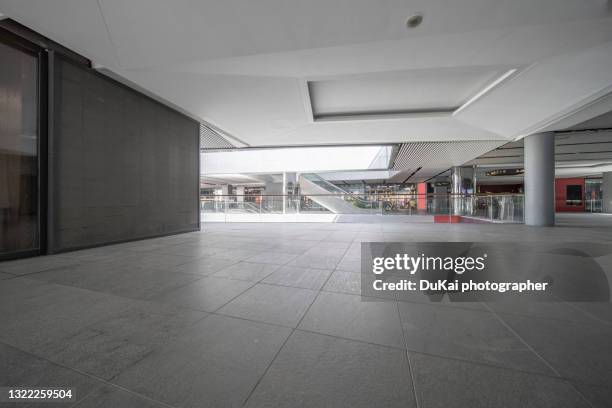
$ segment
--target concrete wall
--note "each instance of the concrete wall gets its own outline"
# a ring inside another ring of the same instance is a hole
[[[53,90],[53,129],[50,138],[50,198],[49,253],[58,251],[195,230],[199,228],[198,189],[199,165],[199,125],[194,121],[147,97],[85,68],[56,57]]]

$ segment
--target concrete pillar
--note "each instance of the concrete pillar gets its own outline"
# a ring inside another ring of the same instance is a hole
[[[602,179],[602,213],[612,213],[612,172],[604,172]]]
[[[461,167],[456,166],[451,169],[451,193],[452,211],[453,215],[462,215],[462,206],[463,200],[462,196],[463,192],[463,175]]]
[[[524,210],[525,216],[525,224],[536,226],[551,226],[555,224],[554,201],[554,172],[555,168],[554,149],[554,132],[544,132],[530,135],[524,138],[524,164],[525,206]]]

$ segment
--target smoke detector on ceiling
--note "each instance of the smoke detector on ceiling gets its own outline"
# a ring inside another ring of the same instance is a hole
[[[417,27],[422,23],[423,19],[423,14],[419,13],[415,13],[415,14],[410,16],[406,21],[406,25],[408,29],[412,29]]]

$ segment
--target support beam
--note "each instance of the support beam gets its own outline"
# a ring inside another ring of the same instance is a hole
[[[546,132],[529,135],[524,140],[525,196],[525,224],[535,226],[551,226],[555,224],[554,201],[554,132]]]

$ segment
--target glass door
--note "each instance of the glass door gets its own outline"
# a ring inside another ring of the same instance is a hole
[[[39,170],[39,71],[39,58],[37,54],[5,43],[0,39],[0,219],[0,259],[23,253],[30,253],[40,249]]]

